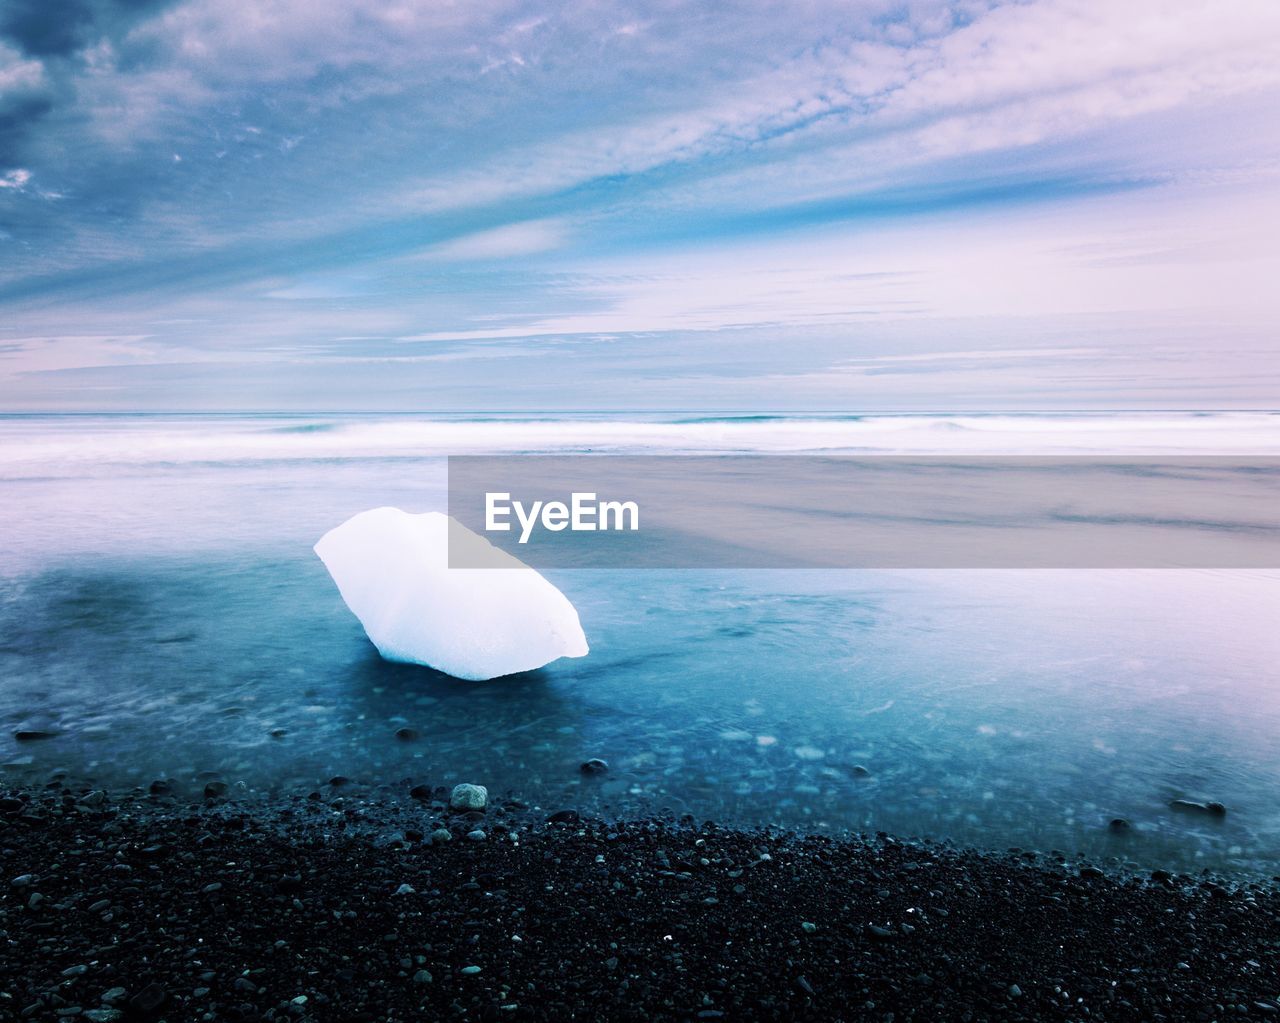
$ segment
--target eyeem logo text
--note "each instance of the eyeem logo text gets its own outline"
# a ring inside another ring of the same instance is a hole
[[[617,530],[637,531],[639,527],[639,508],[635,501],[599,501],[595,492],[573,492],[568,503],[557,501],[534,501],[529,507],[519,501],[512,501],[510,492],[485,492],[485,531],[509,531],[513,528],[510,520],[513,515],[520,525],[519,544],[526,544],[536,525],[555,533],[564,530],[587,532]]]

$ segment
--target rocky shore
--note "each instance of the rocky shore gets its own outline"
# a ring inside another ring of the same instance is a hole
[[[364,789],[338,778],[314,792],[265,800],[238,800],[216,781],[201,794],[176,796],[161,782],[148,791],[110,795],[61,783],[0,795],[0,1019],[120,1021],[727,1020],[1280,1020],[1280,891],[1275,883],[1180,875],[1120,876],[1064,855],[1015,850],[997,856],[880,836],[851,840],[727,828],[688,819],[583,820],[570,808],[540,808],[482,793],[406,785],[404,793]]]

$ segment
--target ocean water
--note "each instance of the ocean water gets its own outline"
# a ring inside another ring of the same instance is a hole
[[[1273,570],[714,570],[560,570],[547,573],[578,607],[592,654],[526,675],[477,684],[379,660],[310,548],[321,533],[359,510],[388,503],[414,511],[444,508],[446,453],[551,453],[1280,454],[1280,415],[1238,413],[1214,415],[465,417],[0,417],[0,757],[6,782],[41,782],[57,772],[109,787],[143,786],[160,777],[193,794],[216,777],[247,799],[281,789],[321,789],[336,774],[370,786],[476,781],[552,808],[567,804],[608,813],[672,811],[728,822],[787,825],[834,833],[881,830],[991,848],[1059,849],[1150,865],[1280,874],[1280,573]],[[1172,799],[1219,800],[1230,808],[1223,819],[1171,810]],[[584,778],[577,766],[592,756],[610,761],[607,775]],[[45,730],[51,738],[18,742],[18,730]],[[1117,816],[1132,823],[1122,834],[1107,826]]]

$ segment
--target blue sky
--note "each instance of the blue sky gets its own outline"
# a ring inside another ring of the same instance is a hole
[[[0,407],[7,409],[1002,408],[1274,407],[1280,387],[1280,244],[1280,6],[1269,0],[1034,0],[1027,2],[620,4],[361,2],[354,0],[7,0],[0,8]]]

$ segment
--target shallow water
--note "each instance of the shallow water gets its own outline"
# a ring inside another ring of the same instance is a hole
[[[565,571],[548,573],[578,607],[593,652],[529,675],[475,685],[378,659],[309,547],[323,531],[359,509],[389,503],[416,510],[443,506],[443,451],[480,450],[850,450],[951,450],[963,434],[970,450],[1171,450],[1277,451],[1275,417],[1186,417],[1155,422],[1117,417],[949,420],[936,418],[650,422],[307,419],[17,418],[0,421],[0,497],[8,541],[0,555],[0,751],[9,778],[42,779],[56,769],[127,787],[165,776],[194,791],[210,776],[255,790],[319,784],[337,773],[371,783],[476,781],[541,802],[621,811],[670,809],[725,821],[900,832],[998,848],[1015,845],[1120,856],[1142,864],[1280,872],[1280,689],[1280,576],[1273,572],[1153,571]],[[1225,820],[1173,812],[1170,799],[1221,800],[1230,808]],[[584,779],[577,766],[594,755],[611,762],[607,776]],[[18,743],[17,729],[49,730],[53,738]],[[1122,836],[1106,827],[1118,815],[1134,825]]]

